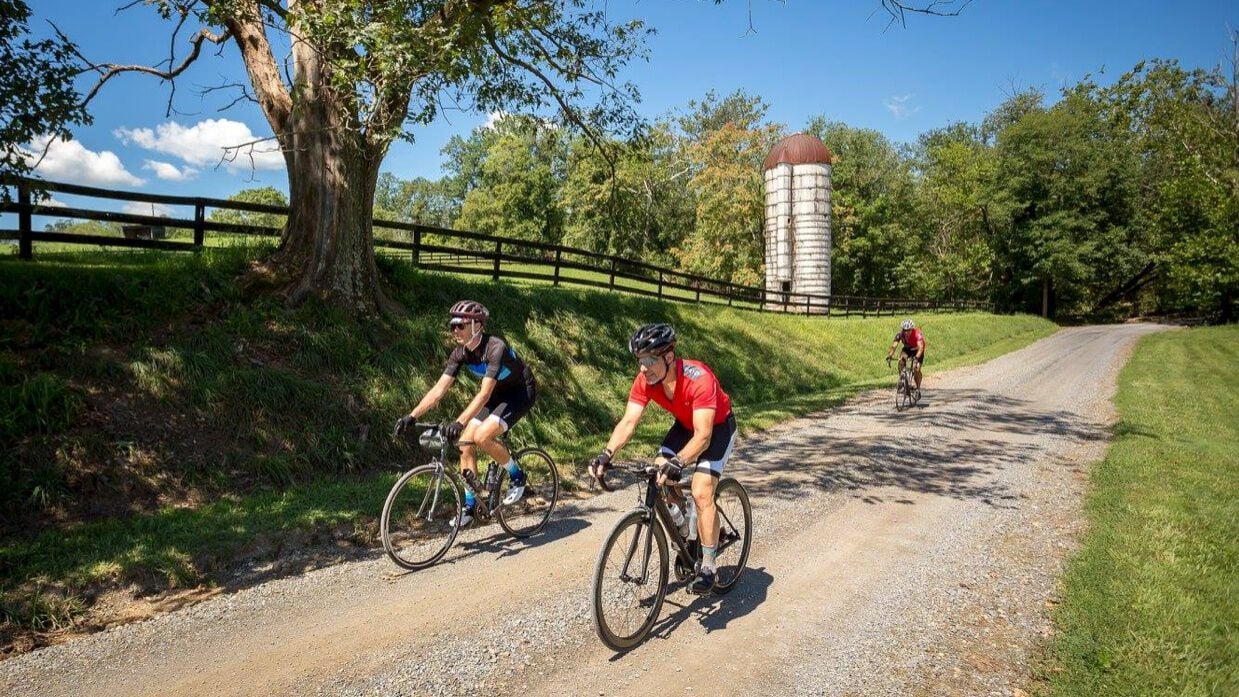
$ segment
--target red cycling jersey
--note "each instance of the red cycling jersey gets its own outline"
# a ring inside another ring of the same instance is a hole
[[[645,407],[651,399],[670,412],[681,425],[689,429],[693,428],[692,412],[697,409],[714,408],[716,412],[713,421],[715,425],[722,423],[731,415],[731,401],[708,366],[697,360],[677,359],[673,368],[677,376],[674,396],[668,400],[662,382],[650,385],[640,373],[635,379],[629,395],[629,401]]]
[[[900,331],[896,336],[894,340],[901,341],[905,347],[912,348],[918,348],[918,344],[924,342],[924,338],[919,328],[915,328],[905,331]]]

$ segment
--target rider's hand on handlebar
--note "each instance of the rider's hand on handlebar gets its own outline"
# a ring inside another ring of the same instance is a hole
[[[452,421],[443,428],[443,434],[450,443],[454,443],[458,441],[462,434],[465,426],[457,421]]]
[[[611,491],[605,480],[605,471],[611,468],[611,461],[613,454],[609,449],[604,449],[601,453],[590,460],[588,465],[589,473],[599,484],[604,491]]]
[[[893,356],[888,355],[885,359],[887,364],[888,364],[888,368],[890,366],[893,360]]]
[[[657,483],[660,486],[664,486],[669,482],[674,484],[678,483],[683,472],[684,464],[678,456],[672,456],[665,461],[659,468],[659,475]]]
[[[417,419],[411,414],[407,414],[399,419],[396,423],[394,429],[393,436],[400,436],[404,434],[414,427],[417,423]]]

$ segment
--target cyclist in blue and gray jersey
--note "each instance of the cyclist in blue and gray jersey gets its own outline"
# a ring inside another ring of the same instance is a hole
[[[525,476],[514,461],[510,451],[497,439],[526,414],[536,399],[537,383],[530,369],[503,340],[483,331],[490,312],[478,302],[463,299],[451,307],[448,327],[456,343],[442,375],[412,411],[397,422],[396,434],[404,433],[424,414],[434,408],[451,387],[462,366],[480,379],[481,385],[477,394],[456,420],[447,424],[444,433],[452,443],[462,439],[474,444],[460,446],[462,475],[466,483],[465,509],[459,522],[462,527],[472,522],[477,490],[481,489],[477,476],[477,447],[499,463],[505,463],[511,480],[504,504],[511,504],[521,500],[525,489]]]

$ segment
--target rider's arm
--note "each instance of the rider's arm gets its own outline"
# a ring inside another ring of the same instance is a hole
[[[641,419],[645,406],[635,402],[628,401],[624,414],[613,430],[606,447],[612,454],[617,453],[632,437]]]
[[[451,375],[443,374],[436,383],[423,397],[416,407],[412,410],[411,415],[420,419],[422,415],[434,408],[447,392],[453,383],[455,378]]]
[[[483,377],[481,381],[481,385],[478,393],[456,420],[463,424],[468,424],[470,420],[480,412],[491,396],[497,383],[496,379],[492,377]]]
[[[917,344],[917,359],[919,360],[922,358],[925,351],[925,343],[923,337],[919,337]]]
[[[893,340],[888,350],[888,358],[893,357],[895,353],[900,342],[899,341],[898,336],[896,336],[895,340]]]
[[[701,408],[693,410],[693,435],[681,450],[677,454],[681,461],[687,464],[694,463],[707,448],[711,439],[714,426],[714,420],[716,413],[716,408]]]

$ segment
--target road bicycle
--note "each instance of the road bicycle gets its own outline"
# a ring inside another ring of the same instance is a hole
[[[455,541],[463,508],[464,483],[460,474],[448,466],[448,452],[453,449],[440,424],[429,425],[417,424],[419,446],[438,454],[428,463],[408,470],[396,482],[387,497],[382,510],[380,535],[386,553],[399,567],[414,570],[432,565],[443,557]],[[512,456],[526,476],[526,486],[523,497],[513,504],[502,504],[511,482],[506,468],[492,461],[488,466],[481,491],[477,491],[473,518],[480,523],[487,523],[493,518],[509,534],[517,538],[529,537],[546,527],[558,498],[560,482],[557,466],[545,451],[535,446],[512,451]],[[471,445],[469,441],[460,441],[459,445]]]
[[[639,492],[638,505],[619,520],[605,540],[595,565],[591,597],[593,625],[601,641],[615,651],[625,651],[640,643],[649,633],[657,620],[668,586],[670,560],[668,538],[674,548],[674,573],[678,582],[690,581],[700,568],[701,546],[696,539],[696,515],[689,515],[682,526],[676,524],[668,504],[684,500],[680,483],[661,487],[657,485],[658,469],[654,465],[616,464],[617,468],[644,475],[646,480],[645,492]],[[725,476],[717,483],[715,501],[719,517],[720,533],[717,544],[715,593],[726,593],[733,589],[746,565],[751,546],[752,512],[747,491],[736,479]]]
[[[910,407],[920,399],[921,393],[920,388],[916,386],[914,368],[914,358],[904,354],[901,358],[901,366],[895,392],[895,405],[898,412]],[[893,359],[888,357],[887,361],[889,365]]]

